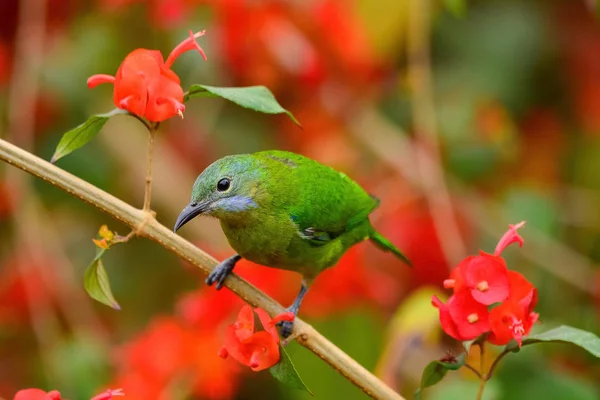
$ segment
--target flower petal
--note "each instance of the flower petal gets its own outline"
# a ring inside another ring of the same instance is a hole
[[[177,57],[178,57],[185,52],[196,49],[198,50],[202,57],[206,60],[207,58],[203,50],[196,41],[196,39],[204,35],[205,31],[204,30],[194,34],[192,31],[188,31],[189,37],[187,38],[174,48],[168,57],[165,63],[166,67],[169,69]]]
[[[149,83],[148,88],[148,101],[146,105],[146,109],[144,115],[148,120],[155,122],[160,122],[177,115],[181,115],[185,109],[183,102],[183,90],[179,84],[161,75]]]
[[[257,372],[271,367],[279,361],[280,356],[279,351],[278,338],[276,339],[269,333],[265,331],[261,331],[254,334],[250,343],[246,345],[252,348],[252,354],[250,358],[250,366],[252,370]]]
[[[91,399],[89,400],[112,400],[113,397],[118,396],[123,396],[125,395],[122,388],[118,388],[120,389],[109,389],[104,392],[99,394],[95,396]]]
[[[46,396],[46,392],[40,389],[34,388],[28,388],[30,389],[25,389],[18,391],[15,395],[13,400],[45,400]]]
[[[432,296],[432,305],[439,309],[439,314],[440,324],[445,333],[454,338],[458,340],[461,340],[455,324],[450,315],[448,308],[437,296]]]
[[[453,295],[448,301],[446,305],[448,308],[450,316],[455,324],[459,340],[471,340],[490,330],[489,321],[489,314],[487,306],[475,300],[469,291],[461,291]]]
[[[524,240],[517,232],[518,229],[525,225],[525,220],[519,223],[514,225],[509,225],[508,231],[502,236],[497,245],[494,252],[494,255],[499,256],[506,247],[512,243],[519,243],[519,246],[522,247]]]
[[[255,311],[259,318],[265,330],[270,334],[279,342],[279,336],[270,316],[261,308],[257,308],[253,311]]]
[[[254,332],[254,315],[251,307],[246,304],[242,308],[238,314],[236,321],[234,325],[236,337],[242,342],[250,338]]]
[[[97,74],[89,77],[87,81],[87,85],[89,89],[91,89],[102,83],[109,83],[114,84],[115,80],[115,77],[110,75],[102,74]]]
[[[509,295],[509,290],[508,271],[504,259],[481,252],[479,256],[475,256],[467,257],[470,261],[464,269],[464,276],[467,286],[471,289],[471,293],[474,299],[478,302],[485,305],[489,305],[506,300]]]

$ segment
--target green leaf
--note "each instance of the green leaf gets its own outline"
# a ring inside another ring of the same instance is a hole
[[[312,392],[308,388],[301,378],[284,347],[279,345],[281,357],[279,363],[269,369],[272,376],[287,386],[295,389],[306,390],[310,395],[314,396]]]
[[[563,325],[540,334],[529,336],[527,339],[523,340],[523,346],[537,343],[548,342],[561,342],[574,344],[586,350],[597,358],[600,358],[600,338],[593,333],[565,325]]]
[[[85,145],[95,137],[110,117],[114,115],[127,113],[125,110],[116,109],[106,114],[94,115],[90,117],[82,124],[64,134],[63,135],[57,146],[54,154],[51,159],[51,163],[54,163],[61,158],[67,155],[73,151]]]
[[[264,86],[236,87],[216,87],[212,86],[195,84],[191,86],[185,96],[185,101],[191,98],[202,97],[220,97],[246,108],[256,111],[269,114],[280,114],[284,113],[288,115],[293,122],[301,126],[292,113],[282,107],[278,102],[270,90]]]
[[[450,370],[457,370],[463,366],[466,359],[466,353],[462,353],[452,362],[448,362],[437,360],[432,361],[427,365],[422,374],[420,388],[415,391],[414,396],[414,400],[419,400],[421,395],[421,391],[426,388],[434,385],[440,382]]]
[[[465,0],[443,0],[443,1],[445,8],[455,16],[461,18],[465,16],[467,11],[467,1]]]
[[[115,299],[111,291],[108,276],[103,266],[101,259],[106,250],[104,249],[97,253],[93,261],[87,268],[84,279],[84,287],[88,294],[94,299],[116,310],[120,310],[120,306]]]

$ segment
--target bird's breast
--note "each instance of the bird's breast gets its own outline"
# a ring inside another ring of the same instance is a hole
[[[281,268],[285,268],[287,250],[297,230],[294,224],[288,218],[271,215],[264,215],[256,219],[249,218],[243,223],[231,223],[221,220],[221,226],[232,248],[241,256],[249,260],[263,265]]]

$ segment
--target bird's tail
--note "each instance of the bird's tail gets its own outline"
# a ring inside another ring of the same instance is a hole
[[[368,238],[379,248],[384,251],[388,251],[393,253],[408,265],[412,267],[412,264],[404,254],[386,238],[373,229],[371,233]]]

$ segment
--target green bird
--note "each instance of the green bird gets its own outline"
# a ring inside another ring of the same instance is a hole
[[[238,253],[218,264],[205,281],[209,286],[216,282],[216,290],[220,289],[237,262],[243,258],[265,266],[295,271],[304,276],[298,296],[288,310],[296,315],[303,299],[312,281],[325,269],[335,265],[343,254],[352,246],[368,238],[380,249],[391,252],[410,265],[409,261],[393,244],[374,229],[367,216],[378,206],[379,201],[343,173],[303,156],[291,152],[272,150],[250,154],[232,155],[221,158],[205,169],[197,178],[193,186],[190,203],[181,212],[174,226],[174,232],[200,214],[218,218],[231,247]],[[280,334],[285,338],[291,334],[293,322],[282,322]]]

